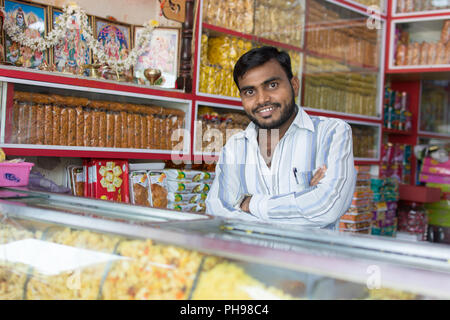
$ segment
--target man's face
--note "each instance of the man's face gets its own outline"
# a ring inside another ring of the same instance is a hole
[[[289,80],[284,70],[278,62],[273,59],[260,66],[251,69],[244,74],[244,76],[238,79],[242,103],[247,116],[259,127],[263,129],[273,129],[278,128],[289,120],[295,110],[295,98],[298,94],[299,86],[299,80],[295,77]]]

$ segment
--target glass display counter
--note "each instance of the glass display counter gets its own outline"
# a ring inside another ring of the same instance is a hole
[[[395,299],[449,298],[450,274],[450,249],[446,246],[395,241],[360,235],[341,234],[330,231],[306,229],[245,222],[241,220],[224,220],[203,215],[183,214],[163,210],[117,205],[102,201],[82,199],[17,188],[2,188],[0,194],[0,279],[0,298],[5,299],[267,299]],[[66,205],[79,203],[78,211],[72,206],[69,211]],[[110,215],[113,207],[115,219],[103,219]],[[160,219],[150,221],[152,216]]]

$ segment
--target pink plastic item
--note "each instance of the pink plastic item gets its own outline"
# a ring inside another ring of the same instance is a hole
[[[5,162],[0,164],[0,186],[6,187],[7,186],[24,186],[28,185],[29,180],[29,176],[32,166],[34,166],[34,163],[25,162],[17,163],[11,163]]]

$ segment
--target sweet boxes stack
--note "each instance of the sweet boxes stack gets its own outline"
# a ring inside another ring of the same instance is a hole
[[[92,159],[90,160],[84,160],[83,162],[84,182],[84,196],[93,198],[120,202],[129,203],[129,183],[128,179],[129,169],[127,160],[105,159]]]
[[[373,193],[370,187],[370,166],[357,166],[357,181],[351,205],[347,212],[340,218],[339,230],[345,232],[362,233],[369,234],[371,229],[372,213],[373,209],[372,204]]]
[[[387,178],[383,179],[371,179],[371,188],[373,192],[373,200],[374,208],[372,222],[371,234],[378,235],[395,236],[397,228],[397,223],[396,210],[397,212],[399,194],[398,189],[398,181],[394,178]]]
[[[130,186],[131,204],[160,208],[167,208],[167,194],[168,194],[166,182],[166,176],[163,171],[142,170],[130,171]]]
[[[205,201],[214,178],[214,173],[202,171],[190,170],[168,169],[163,172],[167,175],[168,198],[168,208],[170,209],[188,212],[205,212],[206,210]]]

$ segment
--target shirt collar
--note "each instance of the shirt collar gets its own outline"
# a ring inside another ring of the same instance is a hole
[[[287,134],[292,131],[295,127],[301,129],[305,129],[314,132],[315,130],[314,125],[310,116],[300,107],[298,107],[298,112],[293,122],[289,128],[286,133]],[[256,126],[254,122],[250,122],[250,123],[247,127],[244,132],[245,137],[249,139],[253,138],[256,139],[257,135]]]

